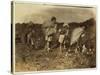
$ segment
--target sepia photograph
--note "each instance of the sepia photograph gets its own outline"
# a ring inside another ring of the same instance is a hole
[[[12,31],[11,29],[12,37],[12,41],[11,60],[11,64],[12,72],[27,72],[46,71],[56,71],[74,69],[97,68],[96,67],[96,7],[92,6],[81,6],[54,4],[39,3],[29,2],[17,2],[17,1],[11,3],[11,22],[12,20],[11,25]]]

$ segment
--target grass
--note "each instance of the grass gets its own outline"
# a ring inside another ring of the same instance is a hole
[[[22,44],[17,44],[16,47],[16,59],[15,68],[16,72],[23,72],[32,71],[36,71],[51,70],[57,70],[70,69],[85,68],[92,68],[96,67],[96,56],[95,52],[92,54],[90,54],[86,55],[88,54],[78,53],[69,53],[67,54],[69,55],[65,56],[66,55],[66,51],[62,51],[64,52],[61,54],[59,54],[59,48],[53,49],[49,53],[45,52],[47,51],[43,49],[41,50],[35,50],[30,48],[26,45]]]

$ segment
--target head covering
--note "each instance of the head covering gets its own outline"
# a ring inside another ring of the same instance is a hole
[[[54,16],[52,16],[51,21],[56,20],[56,17]]]
[[[68,27],[69,29],[69,25],[67,24],[63,24],[63,27]]]

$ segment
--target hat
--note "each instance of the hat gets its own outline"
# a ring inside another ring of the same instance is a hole
[[[69,29],[69,25],[67,24],[63,24],[63,27],[68,27]]]

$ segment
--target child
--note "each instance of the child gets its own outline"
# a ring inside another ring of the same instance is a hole
[[[68,24],[64,24],[62,29],[59,29],[59,34],[60,32],[59,39],[60,40],[58,40],[60,44],[60,53],[62,53],[62,46],[64,43],[64,50],[66,48],[65,44],[66,42],[65,41],[65,37],[69,36],[68,35]]]

